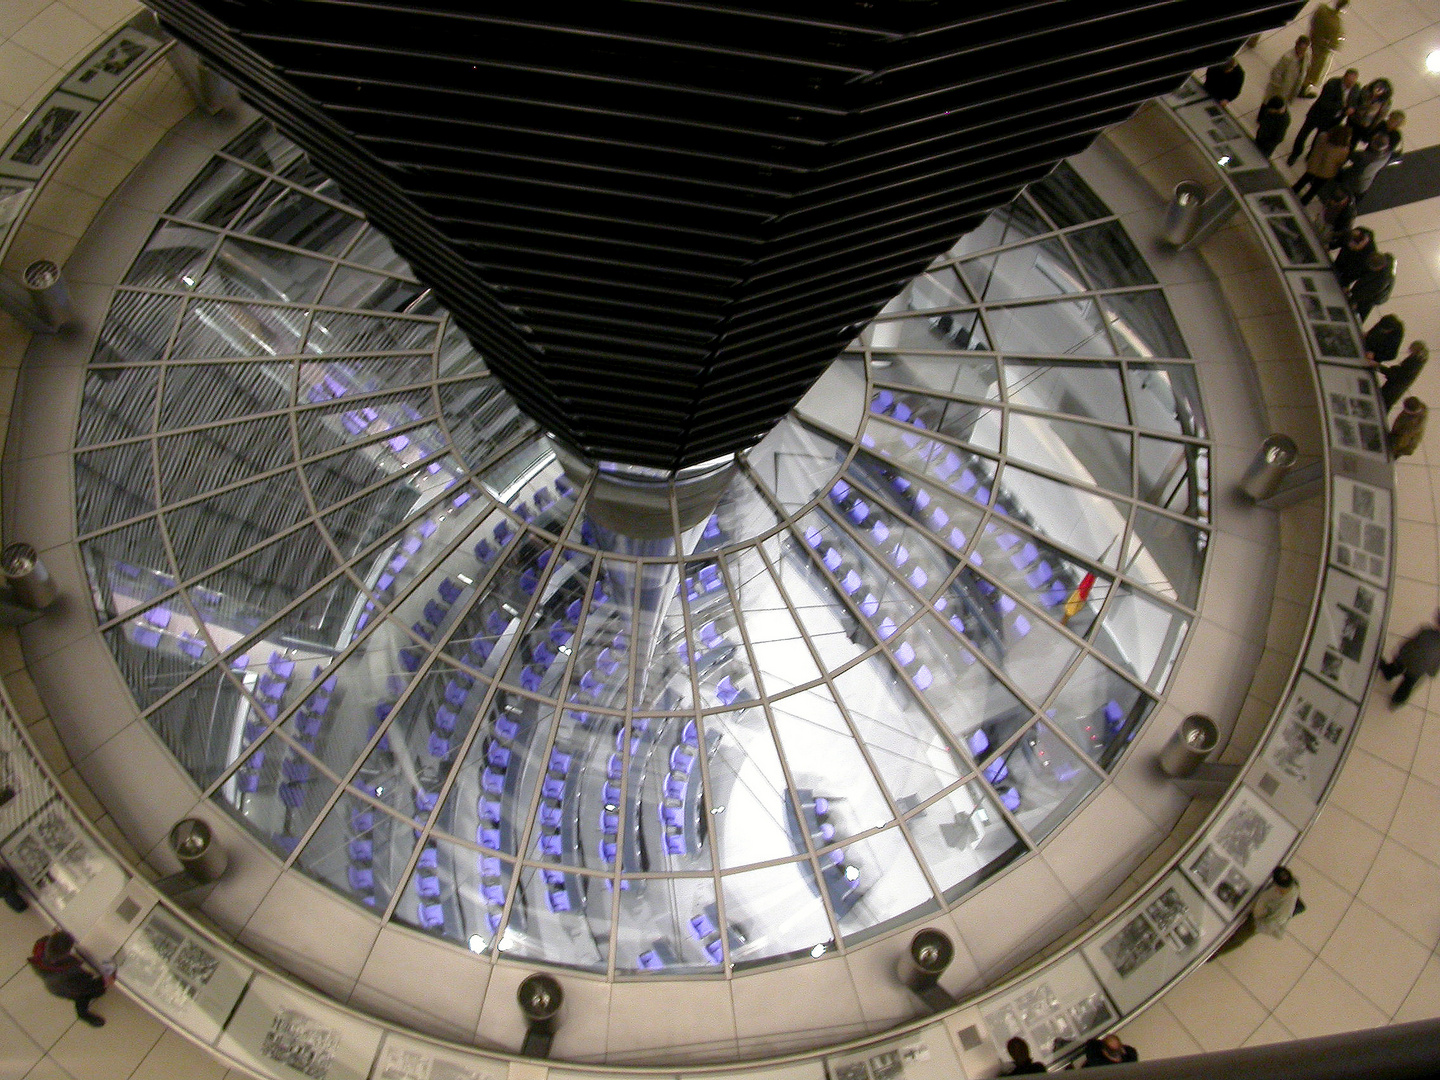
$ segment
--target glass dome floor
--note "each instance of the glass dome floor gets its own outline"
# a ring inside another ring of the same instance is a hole
[[[661,540],[628,540],[586,517],[586,478],[572,478],[395,254],[289,144],[261,124],[215,157],[159,224],[116,295],[88,372],[74,456],[77,525],[101,629],[146,719],[201,788],[286,862],[373,912],[469,948],[619,976],[710,973],[825,955],[944,909],[1047,838],[1109,775],[1162,693],[1196,608],[1208,534],[1208,441],[1193,368],[1161,292],[1119,225],[1067,167],[991,218],[897,297],[784,423],[744,457],[710,518]]]

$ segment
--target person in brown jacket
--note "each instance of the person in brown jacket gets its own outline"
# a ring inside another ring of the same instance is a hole
[[[1307,204],[1325,183],[1335,178],[1348,159],[1351,152],[1353,132],[1349,125],[1341,123],[1335,126],[1315,139],[1314,143],[1306,160],[1306,171],[1292,187],[1302,204]]]
[[[1417,397],[1412,396],[1404,399],[1401,412],[1397,416],[1389,434],[1390,445],[1392,457],[1397,458],[1411,455],[1420,447],[1423,437],[1428,410],[1427,406]]]

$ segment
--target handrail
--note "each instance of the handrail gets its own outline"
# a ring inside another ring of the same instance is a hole
[[[1128,903],[1062,950],[943,1013],[824,1049],[794,1052],[749,1063],[685,1067],[686,1074],[737,1075],[783,1063],[810,1067],[811,1077],[869,1077],[871,1068],[954,1075],[993,1075],[1010,1034],[1025,1034],[1042,1059],[1058,1064],[1073,1057],[1085,1039],[1134,1018],[1217,947],[1273,867],[1288,857],[1318,813],[1351,744],[1384,627],[1394,548],[1393,484],[1387,461],[1356,441],[1366,405],[1376,414],[1375,379],[1361,359],[1332,356],[1344,344],[1317,327],[1343,328],[1358,341],[1358,327],[1347,311],[1332,319],[1323,282],[1334,275],[1318,263],[1288,266],[1267,246],[1306,334],[1307,359],[1322,388],[1327,557],[1299,656],[1289,673],[1284,694],[1236,783],[1183,848]],[[507,1067],[535,1068],[527,1059],[424,1036],[331,1001],[232,945],[199,923],[131,868],[78,809],[39,754],[0,686],[0,783],[16,793],[0,806],[0,853],[26,880],[42,912],[74,934],[92,957],[116,960],[120,986],[144,1007],[233,1066],[273,1077],[427,1075],[429,1061],[444,1061],[461,1076],[492,1077]],[[1262,236],[1289,196],[1282,180],[1267,186],[1262,168],[1229,172],[1216,168]],[[1369,524],[1386,531],[1383,554],[1344,542],[1353,522],[1332,530],[1331,519],[1369,507]],[[677,1067],[566,1064],[568,1074],[675,1075]],[[1186,91],[1159,104],[1208,153],[1214,150],[1186,121],[1185,109],[1207,105]],[[1343,484],[1348,500],[1331,499],[1334,486]],[[1322,304],[1318,320],[1307,296]]]

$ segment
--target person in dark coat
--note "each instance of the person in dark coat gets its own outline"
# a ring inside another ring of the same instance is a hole
[[[1374,234],[1370,229],[1361,226],[1352,229],[1348,235],[1340,234],[1332,240],[1330,247],[1340,249],[1333,258],[1334,270],[1341,286],[1346,289],[1364,273],[1371,256],[1377,252]]]
[[[1383,378],[1381,393],[1387,414],[1397,401],[1401,400],[1417,379],[1428,360],[1428,347],[1424,341],[1417,340],[1412,343],[1405,357],[1397,363],[1386,366],[1377,358],[1377,367]],[[1366,336],[1367,353],[1370,347],[1370,335]],[[1400,332],[1403,336],[1403,323]]]
[[[1272,156],[1283,139],[1291,121],[1290,113],[1283,100],[1278,97],[1273,97],[1264,103],[1257,117],[1256,127],[1255,144],[1268,157]]]
[[[1237,99],[1243,87],[1245,79],[1245,71],[1240,65],[1237,58],[1233,57],[1228,60],[1207,69],[1203,87],[1209,95],[1222,105],[1227,105]]]
[[[101,1027],[106,1023],[104,1018],[90,1011],[90,1003],[105,993],[106,983],[101,977],[87,970],[82,959],[74,953],[75,938],[66,931],[59,930],[37,940],[28,962],[44,983],[46,990],[54,996],[73,1001],[78,1018],[93,1027]]]
[[[1424,676],[1433,677],[1440,669],[1440,629],[1435,624],[1421,628],[1401,645],[1392,661],[1381,660],[1378,666],[1381,676],[1388,681],[1400,676],[1402,680],[1391,696],[1391,708],[1405,704],[1419,679]],[[1440,623],[1440,613],[1436,620]]]
[[[0,899],[14,911],[18,913],[26,911],[29,905],[21,891],[20,880],[9,867],[0,864]]]
[[[1308,136],[1315,131],[1326,132],[1347,119],[1354,111],[1359,102],[1360,94],[1358,70],[1350,69],[1341,76],[1327,80],[1318,96],[1307,112],[1305,119],[1293,143],[1286,163],[1293,166],[1305,151],[1305,143]]]
[[[1381,317],[1365,335],[1364,344],[1366,359],[1378,365],[1391,363],[1398,356],[1400,347],[1404,340],[1405,328],[1403,321],[1395,314],[1388,314]]]
[[[1396,260],[1393,254],[1375,251],[1366,263],[1366,269],[1353,283],[1349,289],[1350,300],[1358,320],[1364,322],[1375,307],[1386,302],[1390,296],[1396,282]]]
[[[1085,1048],[1084,1067],[1111,1065],[1138,1061],[1138,1053],[1134,1047],[1124,1044],[1118,1035],[1112,1033],[1101,1039],[1092,1039],[1087,1041]]]

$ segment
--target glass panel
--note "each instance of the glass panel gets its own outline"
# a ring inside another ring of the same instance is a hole
[[[584,970],[603,971],[608,967],[610,906],[609,899],[614,880],[566,872],[556,868],[526,866],[520,870],[520,881],[499,947],[507,957],[531,957],[560,965]],[[482,886],[482,895],[488,894],[487,908],[493,912],[503,891],[502,878],[496,878],[492,884]]]
[[[823,665],[832,669],[861,654],[872,642],[863,622],[835,598],[833,591],[804,545],[788,533],[768,540],[764,546],[770,559],[774,575],[794,609],[805,633],[814,647]],[[820,557],[828,556],[830,545],[822,537]],[[806,527],[819,527],[813,523]]]
[[[101,529],[129,518],[152,512],[154,508],[151,444],[147,441],[74,454],[77,531],[81,534]]]
[[[223,243],[196,290],[201,293],[289,303],[306,303],[315,299],[329,274],[331,266],[329,262],[251,241],[231,237]]]
[[[498,927],[504,900],[515,872],[512,863],[445,839],[429,837],[417,860],[403,899],[397,904],[393,919],[479,952],[486,950]],[[522,906],[527,896],[522,885],[522,893],[516,896],[516,909]],[[511,926],[517,925],[517,916],[512,912]],[[564,962],[557,951],[556,962]]]
[[[807,859],[723,877],[722,882],[730,931],[731,962],[738,968],[789,957],[822,954],[833,941],[833,933],[821,901],[813,867]]]
[[[413,274],[407,263],[396,254],[387,238],[378,230],[372,226],[367,226],[363,233],[346,256],[348,261],[358,263],[386,273],[413,279]]]
[[[849,596],[860,612],[865,624],[864,640],[882,629],[904,622],[919,606],[919,602],[898,581],[899,573],[891,571],[830,516],[813,511],[799,523],[811,557],[833,575],[841,592]],[[838,606],[835,589],[815,566],[814,587],[819,590],[821,603],[832,608]],[[931,564],[938,558],[932,545],[924,539],[913,538],[917,550]],[[925,592],[933,592],[943,581],[943,568],[922,584]],[[924,573],[929,578],[932,573],[916,565],[913,572]],[[805,622],[810,613],[801,609],[801,619]],[[812,629],[807,623],[813,641],[819,628]],[[843,624],[847,633],[856,627]]]
[[[157,289],[178,290],[194,288],[200,269],[215,244],[218,235],[211,231],[163,220],[156,228],[124,278],[125,284]]]
[[[1094,299],[1080,299],[989,309],[986,316],[998,351],[1017,354],[1110,356],[1114,353]]]
[[[1046,714],[1060,730],[1102,767],[1108,767],[1120,754],[1154,707],[1154,701],[1129,682],[1088,654],[1068,679]]]
[[[336,786],[333,780],[318,769],[313,760],[284,739],[277,731],[248,756],[246,765],[212,797],[281,858],[288,857],[306,831],[324,809]]]
[[[1037,409],[1123,424],[1128,420],[1118,365],[1051,361],[1019,361],[1007,360],[1004,365],[1007,396],[1011,402]]]
[[[236,231],[289,246],[334,256],[342,254],[363,224],[359,217],[320,201],[277,181],[269,181],[234,227]]]
[[[122,291],[117,293],[99,333],[91,364],[137,364],[157,361],[162,359],[184,300],[180,298],[135,292]]]
[[[1068,420],[1012,412],[1009,417],[1007,444],[1010,456],[1071,478],[1082,483],[1107,489],[1128,496],[1131,490],[1131,438],[1129,433]]]
[[[301,455],[305,457],[326,453],[347,444],[371,441],[380,436],[386,436],[385,447],[402,462],[412,462],[432,453],[441,447],[423,442],[426,429],[413,435],[407,430],[421,420],[434,417],[434,400],[428,390],[415,390],[371,398],[349,399],[301,410],[295,420]]]
[[[1025,852],[1025,847],[981,785],[973,781],[957,788],[908,820],[909,831],[943,894],[947,903],[953,903]]]
[[[297,352],[306,316],[304,310],[253,303],[201,300],[193,302],[183,318],[171,355],[171,359],[203,359],[207,358],[292,355]]]
[[[1002,477],[1003,483],[997,506],[1057,543],[1063,544],[1100,563],[1116,566],[1120,559],[1120,539],[1124,533],[1129,508],[1127,504],[1007,465]]]
[[[616,971],[654,971],[668,974],[720,970],[724,957],[713,877],[657,879],[632,879],[621,884],[616,962]]]
[[[1118,221],[1111,221],[1096,226],[1067,233],[1065,239],[1096,288],[1103,289],[1152,284],[1156,281],[1145,260]]]
[[[911,349],[935,351],[985,351],[992,348],[981,315],[976,311],[958,311],[917,318],[885,319],[872,324],[869,330],[872,347],[876,349]],[[896,312],[912,310],[912,306],[896,307],[892,306]],[[900,296],[908,302],[915,298],[903,292]],[[924,305],[914,302],[913,309],[924,310]]]
[[[160,490],[166,503],[171,504],[276,469],[292,460],[288,421],[282,415],[273,418],[222,425],[184,434],[160,437],[157,441],[157,455],[160,465]],[[274,482],[283,484],[287,478],[293,483],[294,472],[286,472]],[[271,507],[267,512],[289,513],[289,508]],[[303,512],[303,508],[296,507],[295,512]]]
[[[364,271],[354,267],[339,265],[336,269],[321,301],[325,305],[349,310],[406,311],[425,290],[422,286],[396,278]]]
[[[167,211],[174,216],[218,227],[226,225],[247,202],[264,181],[260,175],[238,164],[217,157],[211,159]]]
[[[918,691],[953,736],[975,756],[983,755],[1028,720],[1033,713],[976,656],[933,616],[926,616],[892,643],[892,650],[914,689]],[[908,644],[915,654],[907,663],[903,644]]]
[[[1191,365],[1130,363],[1128,367],[1127,378],[1137,426],[1164,432],[1204,438],[1208,433],[1195,371]]]
[[[1010,204],[994,211],[975,229],[961,238],[945,258],[957,258],[993,247],[997,247],[1049,231],[1050,227],[1035,211],[1025,196],[1021,194]]]
[[[411,356],[336,359],[318,362],[301,361],[299,398],[303,404],[317,404],[326,400],[363,394],[425,382],[431,376],[433,361],[429,355],[418,354]]]
[[[878,656],[867,659],[836,678],[835,689],[898,808],[904,813],[957,780],[966,766],[916,700],[912,690],[887,661]],[[828,843],[834,837],[824,837],[816,843]]]
[[[879,388],[875,391],[870,408],[871,413],[919,430],[936,430],[950,437],[993,453],[999,453],[1001,433],[1001,413],[999,408],[983,406]],[[911,432],[903,431],[899,436],[901,442],[919,448],[923,440]],[[871,423],[868,433],[874,437],[881,436],[876,429],[879,425]]]
[[[734,597],[733,608],[737,614],[743,612],[744,631],[753,652],[764,691],[772,697],[820,678],[820,673],[796,623],[773,580],[753,548],[726,561]],[[715,577],[701,567],[695,579],[697,590],[706,588]]]
[[[752,538],[779,526],[779,518],[751,479],[743,473],[737,472],[722,493],[710,523],[714,528],[707,527],[695,548],[696,554],[722,547],[738,538]]]
[[[911,387],[983,400],[999,400],[999,382],[994,359],[966,356],[946,357],[897,354],[872,357],[873,376],[877,383]]]
[[[91,445],[142,436],[152,431],[154,404],[159,369],[155,367],[122,368],[93,366],[86,371],[76,441],[77,446]]]
[[[265,621],[334,569],[330,553],[317,528],[309,523],[203,578],[202,588],[243,603],[247,612]],[[265,524],[246,521],[218,521],[206,512],[193,518],[196,534],[185,533],[183,545],[177,542],[176,551],[184,577],[193,576],[235,554],[228,547],[247,548],[271,535]],[[289,514],[288,508],[270,506],[265,508]]]
[[[1034,725],[1007,754],[985,766],[984,775],[998,794],[1001,801],[1033,840],[1038,842],[1054,830],[1083,799],[1101,783],[1101,777],[1086,766],[1069,747],[1042,722]]]
[[[144,605],[173,586],[174,578],[165,570],[169,565],[155,519],[146,520],[81,543],[81,552],[96,608],[104,619],[113,618],[121,612]]]
[[[938,485],[916,480],[882,464],[880,459],[862,451],[855,456],[849,476],[867,490],[896,504],[913,519],[923,523],[929,535],[962,553],[971,542],[982,516],[979,509]]]
[[[145,717],[148,723],[201,790],[209,786],[249,742],[253,741],[263,729],[261,725],[245,722],[252,715],[234,683],[227,679],[220,670],[213,669]]]
[[[1078,635],[1084,636],[1096,617],[1110,586],[1110,577],[1094,572],[1089,566],[1070,560],[1050,545],[1009,528],[1004,519],[990,520],[979,535],[972,558],[974,565],[983,567],[990,576]]]
[[[1188,358],[1190,354],[1161,289],[1111,294],[1101,298],[1120,355],[1146,357],[1154,356]]]
[[[796,511],[813,498],[836,473],[845,459],[848,448],[819,432],[805,427],[788,415],[759,445],[748,453],[746,461],[752,473],[788,514]]]
[[[869,492],[859,491],[846,482],[844,493],[839,491],[839,484],[831,490],[832,517],[847,522],[875,554],[874,561],[864,567],[867,572],[853,575],[843,564],[836,572],[841,588],[867,612],[873,605],[870,590],[880,590],[888,585],[886,576],[904,581],[923,596],[931,595],[939,589],[953,566],[953,559],[934,544],[924,532],[910,525],[879,502],[863,498]],[[875,561],[884,566],[883,576],[872,571]],[[872,624],[878,625],[875,617],[871,616]],[[893,591],[899,593],[898,584]]]
[[[792,695],[771,706],[775,727],[809,827],[818,832],[819,824],[808,820],[812,812],[820,818],[819,805],[829,806],[824,822],[833,825],[837,840],[886,824],[892,816],[877,783],[854,738],[826,689],[819,687]]]
[[[1120,584],[1116,589],[1102,624],[1092,640],[1098,649],[1153,690],[1161,691],[1167,681],[1189,626],[1188,617],[1144,596],[1130,586]]]
[[[292,142],[277,131],[268,120],[259,120],[226,147],[226,153],[266,171],[282,172],[303,158],[302,151]]]
[[[1110,211],[1068,163],[1061,161],[1047,177],[1028,186],[1027,192],[1057,227],[1063,228],[1110,216]]]
[[[1140,436],[1137,440],[1137,494],[1145,501],[1172,511],[1203,520],[1208,520],[1208,447]]]
[[[165,518],[182,577],[190,578],[296,524],[304,513],[303,499],[294,472],[285,472],[167,512]],[[309,583],[285,582],[286,589]]]
[[[1088,287],[1059,240],[1054,237],[1031,244],[1023,245],[961,263],[958,267],[978,299],[990,302],[1082,292]]]
[[[171,365],[165,369],[164,397],[160,412],[160,429],[186,428],[286,408],[291,401],[294,372],[291,363],[262,363],[233,362],[221,364]]]
[[[899,829],[888,829],[841,848],[819,853],[821,870],[846,944],[855,944],[938,908],[937,903],[909,846]]]
[[[582,821],[582,835],[588,825],[594,843],[600,847],[599,864],[610,870],[619,856],[626,871],[687,872],[708,870],[711,866],[711,813],[702,784],[701,746],[707,754],[717,738],[707,726],[687,718],[635,718],[630,725],[628,751],[622,730],[617,730],[615,739],[602,742],[592,769],[596,792],[611,750],[628,755],[623,798],[618,814],[604,805],[594,805],[595,822]]]
[[[341,354],[427,351],[433,348],[439,322],[416,319],[406,319],[358,314],[317,311],[312,319],[306,341],[305,352],[317,354]]]
[[[744,711],[712,714],[703,718],[707,737],[707,763],[712,801],[711,813],[720,865],[724,869],[798,855],[805,851],[780,761],[764,711],[756,707]],[[675,792],[689,802],[691,786],[698,786],[698,768],[685,769],[682,761],[680,769],[671,771],[670,780],[680,780]]]
[[[1193,608],[1198,605],[1199,590],[1209,535],[1203,528],[1137,507],[1131,534],[1127,539],[1126,554],[1121,570],[1162,596]]]
[[[375,910],[383,910],[396,890],[403,892],[396,915],[408,914],[413,923],[416,912],[416,883],[406,884],[401,877],[415,845],[411,822],[394,817],[356,797],[342,797],[313,833],[295,863],[301,870],[356,902]]]

